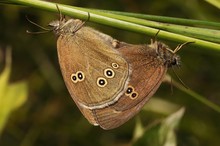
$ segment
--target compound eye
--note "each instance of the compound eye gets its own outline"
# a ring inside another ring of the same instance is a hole
[[[171,65],[176,65],[177,63],[177,62],[176,58],[174,58],[171,63]]]

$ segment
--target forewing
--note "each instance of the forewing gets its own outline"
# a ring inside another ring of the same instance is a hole
[[[126,86],[126,83],[129,77],[128,65],[125,59],[120,56],[118,50],[114,49],[110,42],[104,39],[95,33],[93,29],[87,27],[83,27],[74,34],[67,34],[61,35],[58,39],[57,44],[59,61],[63,77],[67,87],[74,101],[78,103],[81,106],[92,109],[98,107],[104,107],[110,104],[114,103]],[[71,76],[79,71],[83,74],[84,78],[82,81],[74,82],[71,80]],[[111,69],[114,73],[114,77],[108,79],[103,72],[107,69]],[[107,84],[103,87],[98,86],[97,82],[100,77],[106,79]],[[114,63],[118,65],[118,67],[114,67]]]

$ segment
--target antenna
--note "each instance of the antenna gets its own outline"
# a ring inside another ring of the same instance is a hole
[[[174,54],[177,52],[184,46],[191,43],[196,43],[193,41],[191,42],[187,42],[180,44],[173,50],[171,52]]]
[[[172,71],[173,71],[175,75],[181,83],[186,89],[190,89],[182,80],[176,72],[174,68],[172,66]],[[171,84],[172,82],[172,77],[171,79]]]
[[[80,29],[81,29],[84,24],[88,21],[89,21],[90,17],[90,13],[88,11],[88,16],[87,20],[83,21],[79,26],[78,25],[74,32],[76,32]]]
[[[152,40],[151,38],[151,44],[155,42],[158,34],[159,34],[160,30],[159,29]]]
[[[49,32],[53,30],[54,29],[49,29],[39,25],[39,24],[36,23],[30,20],[26,14],[26,19],[32,24],[42,29],[43,30],[45,31],[33,32],[32,32],[28,30],[26,32],[30,34],[41,34]]]
[[[168,48],[167,48],[171,53],[175,54],[177,52],[184,46],[191,43],[196,43],[194,42],[186,42],[181,44],[180,44],[173,50],[172,50]],[[189,88],[181,79],[178,75],[173,67],[174,66],[170,66],[172,67],[172,71],[173,71],[175,75],[181,83],[186,89],[190,89]],[[171,79],[171,84],[172,82],[172,77]]]

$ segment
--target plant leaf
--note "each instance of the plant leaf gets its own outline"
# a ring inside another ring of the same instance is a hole
[[[176,136],[175,134],[175,130],[177,127],[184,113],[185,109],[183,107],[176,112],[172,114],[161,122],[162,123],[153,126],[149,128],[145,128],[145,131],[143,135],[132,144],[135,146],[143,145],[158,146],[176,146],[177,144]]]
[[[204,0],[207,2],[211,4],[219,9],[220,9],[220,1],[218,0]]]
[[[27,83],[26,81],[21,81],[16,83],[10,84],[9,83],[9,78],[11,71],[11,52],[7,50],[6,59],[6,66],[4,70],[0,75],[0,136],[6,123],[8,119],[11,112],[23,105],[24,103],[27,99],[28,90]]]
[[[161,126],[159,130],[159,142],[161,145],[162,146],[176,146],[176,141],[175,130],[179,124],[180,121],[184,113],[185,109],[183,108],[181,108],[181,109],[174,113],[164,120],[161,124]]]

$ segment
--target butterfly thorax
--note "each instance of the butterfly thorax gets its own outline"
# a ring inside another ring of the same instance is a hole
[[[55,34],[59,36],[65,34],[74,34],[78,29],[81,26],[82,22],[82,21],[78,19],[70,19],[68,20],[65,19],[61,20],[57,20],[50,22],[48,26],[52,27]]]
[[[152,41],[150,45],[152,47],[156,49],[156,52],[157,58],[161,60],[166,67],[179,66],[181,65],[180,56],[176,54],[175,53],[174,51],[169,48],[170,47],[165,44],[161,42],[157,41]]]

